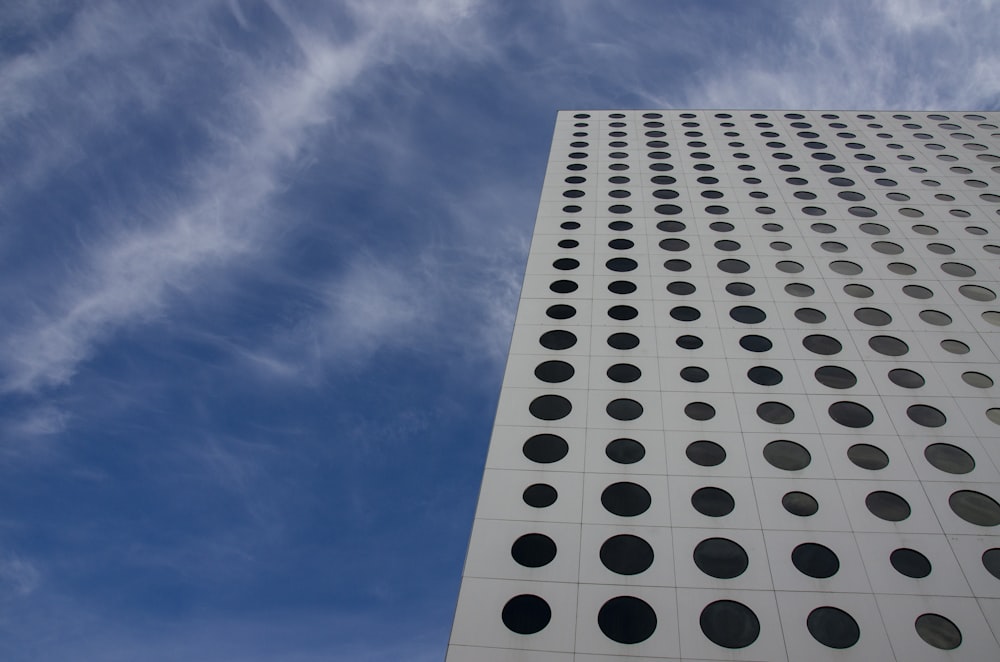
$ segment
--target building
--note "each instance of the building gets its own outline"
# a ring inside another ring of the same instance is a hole
[[[448,652],[448,662],[656,660],[1000,660],[1000,385],[1000,112],[672,111],[559,112]]]

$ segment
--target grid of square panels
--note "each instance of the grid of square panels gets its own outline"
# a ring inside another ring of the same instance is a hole
[[[941,659],[993,659],[1000,655],[1000,388],[1000,147],[998,113],[719,111],[565,111],[558,118],[449,649],[449,660],[686,659]]]

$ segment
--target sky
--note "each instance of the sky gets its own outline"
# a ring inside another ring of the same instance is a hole
[[[721,108],[1000,109],[1000,6],[993,0],[754,1],[426,0],[115,1],[5,0],[0,9],[0,660],[281,662],[439,660],[443,659],[557,109]]]

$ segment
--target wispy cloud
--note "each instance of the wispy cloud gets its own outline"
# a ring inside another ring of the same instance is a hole
[[[248,260],[267,253],[284,230],[270,204],[288,172],[309,150],[313,134],[336,122],[342,101],[337,98],[351,88],[366,69],[409,57],[415,51],[472,46],[468,37],[457,38],[457,26],[471,14],[473,3],[455,0],[381,6],[376,12],[363,2],[352,6],[358,31],[344,42],[334,42],[275,2],[270,5],[294,39],[295,58],[263,68],[230,52],[225,54],[236,75],[222,99],[206,110],[217,118],[205,126],[211,147],[183,166],[189,184],[178,191],[159,191],[159,203],[150,208],[127,205],[91,222],[107,229],[104,238],[86,244],[78,261],[62,281],[49,285],[54,293],[8,323],[0,356],[4,390],[31,392],[69,382],[80,363],[123,327],[170,315],[170,295],[196,296],[198,279],[214,278],[234,260]],[[52,125],[58,150],[36,150],[45,156],[28,168],[34,181],[45,181],[45,174],[77,158],[65,150],[83,153],[79,137],[98,132],[127,105],[137,102],[154,107],[164,92],[148,81],[158,73],[168,78],[182,73],[151,71],[127,62],[154,30],[164,29],[173,40],[211,43],[212,31],[198,25],[207,15],[161,25],[159,15],[125,14],[102,7],[81,12],[70,35],[8,65],[0,78],[0,97],[6,99],[1,116],[8,129],[45,106],[64,87],[53,83],[60,65],[93,58],[102,63],[101,72],[89,72],[89,83],[95,83],[82,120]],[[349,304],[334,290],[332,314]],[[371,303],[363,308],[371,316],[390,314]],[[107,67],[123,66],[122,76],[107,76]],[[245,26],[246,20],[236,3],[232,14]]]

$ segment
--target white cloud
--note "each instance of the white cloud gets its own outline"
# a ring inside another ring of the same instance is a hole
[[[293,37],[298,50],[293,62],[267,66],[237,59],[231,64],[237,77],[223,105],[232,111],[224,123],[209,127],[215,148],[187,166],[192,185],[175,200],[160,196],[145,218],[116,218],[120,214],[135,215],[135,211],[114,211],[96,223],[107,230],[104,238],[89,244],[80,262],[72,266],[72,275],[56,285],[54,296],[35,302],[33,313],[16,321],[3,339],[0,355],[4,390],[29,392],[70,382],[79,364],[124,327],[170,315],[169,293],[197,294],[197,282],[232,264],[267,252],[281,230],[269,206],[286,169],[310,147],[310,133],[337,119],[339,94],[351,88],[365,70],[389,59],[405,58],[422,49],[472,48],[474,29],[455,37],[456,27],[472,13],[472,2],[457,0],[383,4],[374,12],[365,2],[354,5],[361,29],[345,43],[330,42],[319,29],[291,16],[280,3],[271,4]],[[149,73],[129,61],[151,30],[189,30],[174,37],[210,42],[212,38],[191,19],[160,25],[159,16],[109,15],[102,9],[81,13],[68,37],[39,53],[22,57],[0,72],[1,120],[8,126],[42,107],[55,94],[65,94],[67,82],[58,73],[60,63],[90,57],[124,69],[127,82],[141,81],[123,90],[114,72],[91,81],[97,87],[88,102],[87,125],[57,125],[53,141],[67,147],[47,152],[31,168],[33,181],[44,181],[47,173],[80,156],[79,140],[66,138],[68,133],[97,132],[125,106],[140,97],[155,105],[155,93],[144,82]],[[347,301],[343,293],[332,292],[333,315],[350,306],[365,314],[359,332],[400,316],[398,301],[380,308],[370,287],[367,301]],[[368,333],[367,344],[380,336]],[[231,5],[240,20],[239,5]]]

